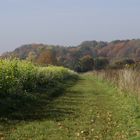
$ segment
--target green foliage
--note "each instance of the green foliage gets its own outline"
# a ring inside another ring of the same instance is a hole
[[[93,70],[94,62],[93,58],[91,56],[87,55],[88,56],[85,56],[80,59],[81,65],[81,71],[84,72],[88,71]]]
[[[135,62],[133,59],[121,59],[123,60],[116,61],[112,64],[108,67],[110,68],[115,69],[122,69],[126,67],[127,66],[134,66]]]
[[[96,70],[105,69],[109,64],[109,60],[105,58],[96,58],[94,61],[94,67]]]
[[[74,62],[74,66],[70,69],[73,69],[78,72],[85,72],[89,71],[96,70],[106,69],[109,65],[109,60],[106,58],[95,58],[95,59],[89,55],[87,55],[83,57],[79,60]]]
[[[73,66],[71,63],[71,69],[74,69],[74,71],[81,72],[85,72],[93,70],[94,64],[94,59],[89,55],[87,55],[85,56],[80,59],[78,59],[78,60],[73,62]]]
[[[41,88],[50,88],[52,84],[57,87],[57,83],[58,84],[63,81],[70,78],[75,78],[77,77],[76,73],[73,72],[68,69],[61,67],[56,67],[52,66],[46,67],[38,67],[33,64],[32,63],[27,61],[14,60],[10,60],[6,59],[8,60],[0,60],[0,93],[6,94],[11,93],[22,93],[28,91],[33,91],[37,90]]]

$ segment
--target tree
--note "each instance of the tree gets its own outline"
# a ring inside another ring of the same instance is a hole
[[[93,58],[90,56],[89,55],[82,57],[80,60],[81,67],[81,71],[84,72],[88,71],[93,70],[94,62]]]
[[[106,58],[96,58],[94,61],[94,67],[96,70],[105,69],[109,64],[109,60]]]
[[[37,56],[35,52],[31,51],[31,53],[30,51],[27,58],[26,58],[28,61],[35,62]]]
[[[135,61],[132,59],[123,59],[119,61],[116,61],[114,64],[114,65],[111,66],[111,68],[118,69],[122,69],[126,66],[130,66],[135,64]]]
[[[43,50],[45,51],[41,52],[38,58],[37,63],[41,64],[42,65],[56,65],[57,63],[56,54],[54,50],[52,49],[46,49],[48,50]]]

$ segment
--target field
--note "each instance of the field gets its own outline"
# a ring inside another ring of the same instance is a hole
[[[123,87],[118,85],[119,82],[114,82],[111,78],[111,72],[109,72],[107,77],[104,75],[108,74],[105,71],[96,73],[94,72],[78,75],[72,71],[61,67],[38,67],[28,62],[15,60],[13,61],[6,60],[0,63],[2,64],[6,63],[1,68],[10,70],[2,73],[9,77],[13,71],[14,78],[0,83],[10,85],[9,88],[3,88],[6,86],[2,86],[0,96],[0,108],[1,112],[0,127],[0,139],[3,140],[140,140],[140,104],[137,95],[137,85],[133,91],[124,89]],[[19,76],[14,75],[15,67]],[[115,71],[115,75],[121,72]],[[10,86],[14,83],[18,86]],[[26,80],[23,80],[23,74]],[[134,91],[135,94],[129,94]],[[6,80],[6,78],[1,80]]]
[[[140,70],[138,69],[134,69],[128,68],[130,69],[126,68],[128,69],[114,70],[104,70],[95,72],[95,73],[99,79],[105,80],[110,82],[114,85],[120,89],[120,91],[125,92],[126,92],[133,95],[139,100],[140,100]]]

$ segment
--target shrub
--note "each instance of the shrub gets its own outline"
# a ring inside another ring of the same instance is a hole
[[[65,80],[69,80],[70,78],[75,79],[73,78],[77,78],[77,74],[70,70],[66,68],[60,67],[48,66],[50,67],[38,67],[31,63],[32,62],[16,60],[11,60],[5,59],[7,60],[0,60],[0,93],[5,93],[3,94],[10,93],[22,93],[26,91],[32,91],[37,90],[41,88],[50,88],[51,86],[52,85],[57,87],[57,85]]]
[[[109,64],[109,60],[105,58],[96,58],[94,61],[94,68],[97,70],[105,69]]]

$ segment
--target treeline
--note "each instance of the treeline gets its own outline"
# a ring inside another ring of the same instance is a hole
[[[111,69],[122,69],[129,66],[134,67],[140,67],[140,61],[136,59],[128,58],[112,59],[107,58],[109,57],[105,57],[93,56],[93,55],[89,53],[81,55],[77,53],[74,50],[73,54],[72,52],[67,56],[69,57],[65,57],[65,53],[63,52],[60,57],[59,54],[59,49],[54,47],[49,47],[51,48],[43,49],[37,56],[35,53],[31,52],[29,52],[28,57],[27,55],[26,60],[30,61],[41,66],[46,66],[50,65],[63,66],[73,70],[77,72],[85,72],[94,70]],[[86,53],[86,50],[85,51]]]
[[[123,69],[127,67],[130,67],[134,69],[140,69],[140,65],[139,61],[135,61],[132,59],[125,59],[117,60],[113,62],[112,63],[109,59],[102,57],[94,58],[88,55],[87,55],[83,57],[78,60],[76,61],[78,62],[74,62],[74,64],[70,66],[69,67],[74,70],[78,72],[85,72],[95,70],[111,69]]]
[[[104,69],[109,67],[110,68],[122,68],[128,64],[131,65],[138,64],[140,60],[140,40],[115,40],[117,41],[108,42],[110,43],[101,41],[100,42],[96,41],[86,41],[77,46],[66,47],[62,46],[45,45],[41,44],[35,44],[25,45],[21,47],[16,49],[12,52],[6,53],[1,56],[1,58],[14,58],[16,57],[21,59],[28,60],[36,64],[43,66],[51,65],[62,66],[66,67],[79,72],[83,72],[95,69]]]

